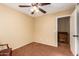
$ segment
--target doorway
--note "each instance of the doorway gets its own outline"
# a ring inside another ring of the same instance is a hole
[[[61,17],[57,18],[58,24],[58,47],[62,47],[60,46],[67,48],[65,47],[70,48],[70,16],[64,16],[66,17]]]

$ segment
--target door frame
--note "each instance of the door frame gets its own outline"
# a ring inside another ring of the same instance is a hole
[[[64,15],[62,16],[57,16],[56,19],[56,34],[57,44],[57,48],[58,46],[58,18],[66,17],[70,16],[68,17],[71,17],[71,15]],[[69,43],[70,45],[70,42]]]

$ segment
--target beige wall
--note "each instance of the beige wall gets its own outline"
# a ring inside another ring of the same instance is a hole
[[[33,35],[33,22],[32,18],[28,16],[18,12],[12,9],[6,7],[2,5],[0,5],[0,43],[8,43],[10,47],[12,47],[14,49],[18,48],[22,46],[32,42],[33,40],[32,41]]]
[[[73,9],[69,9],[71,10],[62,11],[64,12],[59,12],[55,14],[53,14],[42,16],[35,18],[36,22],[35,20],[35,32],[36,30],[35,35],[35,39],[34,37],[35,41],[36,42],[37,42],[49,45],[53,46],[57,46],[57,19],[56,21],[57,17],[62,16],[70,15],[72,13]]]

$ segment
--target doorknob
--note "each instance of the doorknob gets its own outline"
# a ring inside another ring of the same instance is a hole
[[[79,37],[79,35],[73,35],[73,37]]]

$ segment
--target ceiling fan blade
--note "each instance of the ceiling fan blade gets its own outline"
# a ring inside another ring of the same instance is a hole
[[[34,14],[34,12],[31,12],[31,14]]]
[[[19,5],[19,7],[32,7],[29,5]]]
[[[31,14],[34,14],[35,11],[32,11]]]
[[[40,8],[38,8],[42,13],[46,13],[46,11]]]
[[[41,3],[40,2],[41,6],[52,4],[50,3]]]

